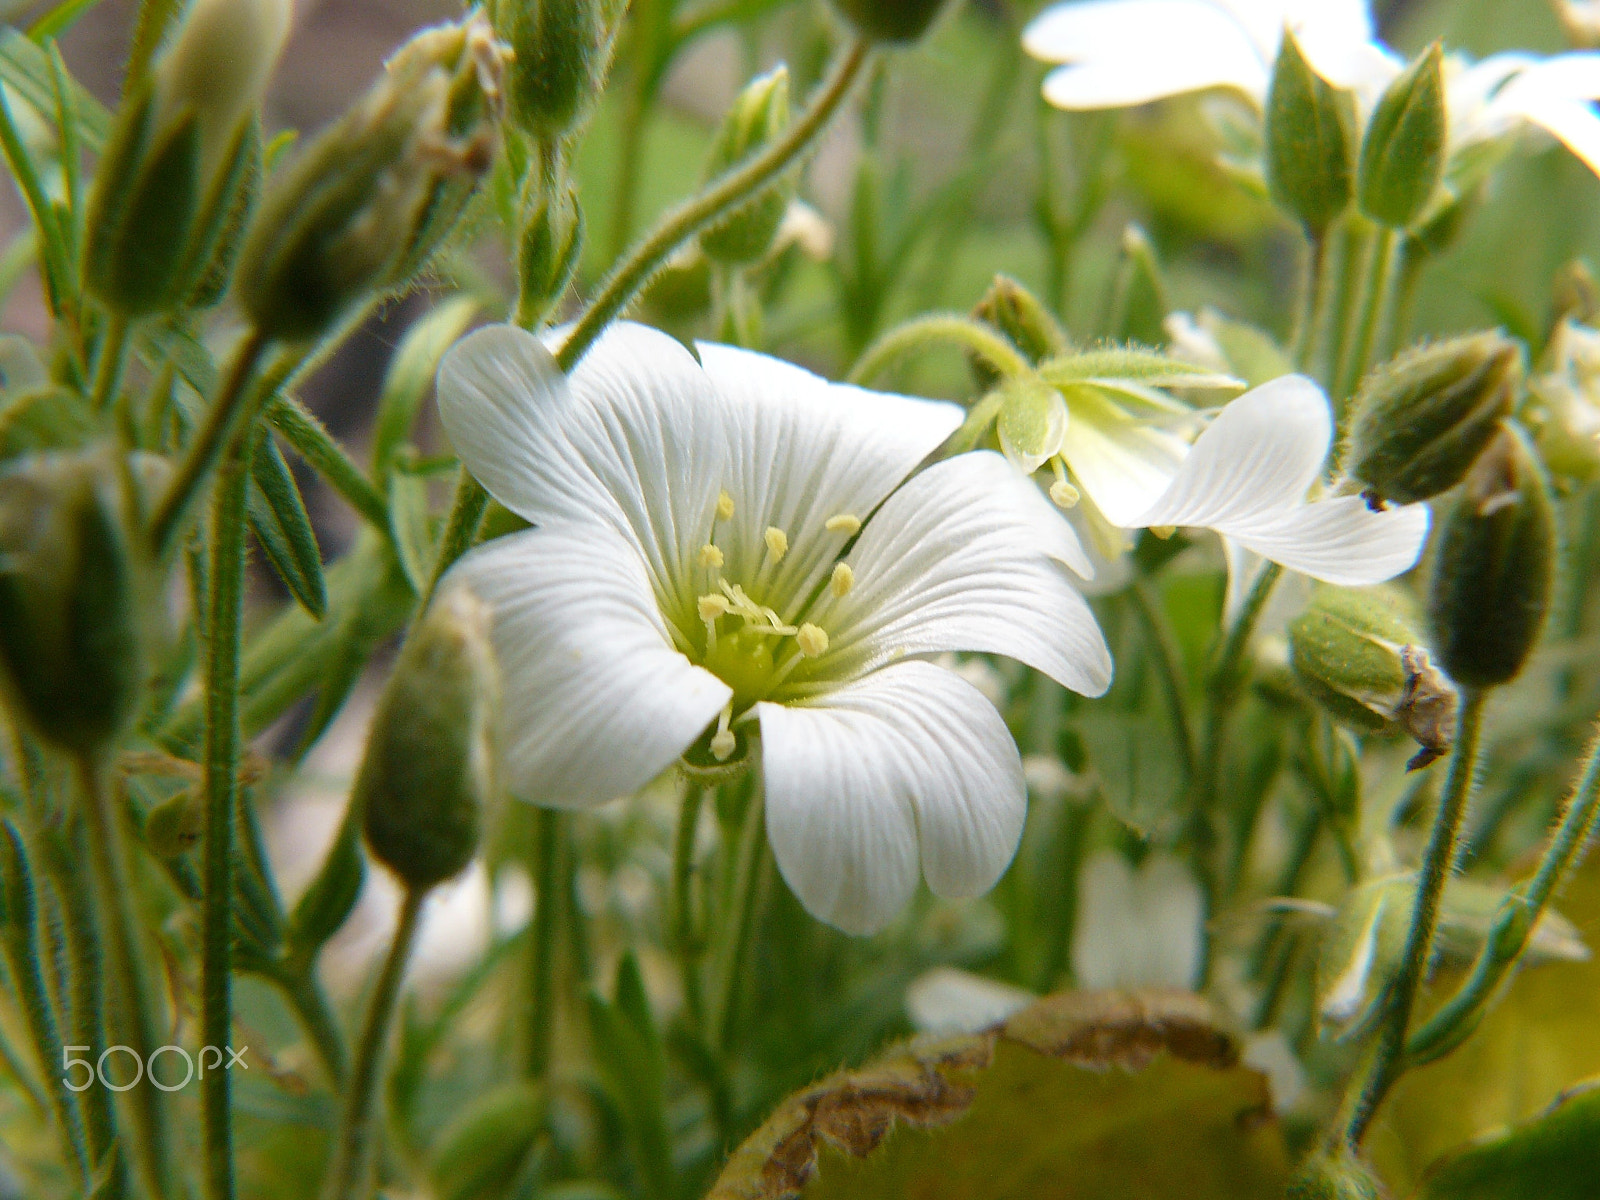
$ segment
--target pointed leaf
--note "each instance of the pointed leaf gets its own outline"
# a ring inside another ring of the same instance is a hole
[[[1483,1139],[1430,1169],[1416,1200],[1590,1200],[1600,1179],[1600,1080],[1592,1080],[1573,1088],[1537,1119]]]
[[[467,329],[479,309],[478,301],[466,296],[456,296],[440,303],[410,326],[391,360],[379,402],[373,433],[373,460],[377,476],[381,478],[397,450],[410,439],[421,406],[431,390],[439,362],[445,352]]]
[[[1115,382],[1139,384],[1149,387],[1220,388],[1236,389],[1242,386],[1241,381],[1208,368],[1181,361],[1157,351],[1131,345],[1108,347],[1065,355],[1040,364],[1040,373],[1047,381],[1058,386],[1076,383],[1093,383],[1108,386]]]
[[[294,478],[271,436],[264,436],[258,445],[252,464],[252,476],[248,507],[251,526],[274,569],[294,597],[309,613],[320,619],[327,610],[327,594],[320,549]]]
[[[425,592],[432,575],[436,554],[433,523],[429,509],[428,483],[425,477],[397,470],[391,474],[389,485],[389,510],[390,528],[401,564],[407,578],[419,595]]]

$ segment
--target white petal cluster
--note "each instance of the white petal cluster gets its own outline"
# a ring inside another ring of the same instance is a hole
[[[544,806],[592,806],[639,789],[698,743],[727,758],[739,740],[758,743],[769,840],[784,878],[812,914],[854,934],[879,929],[907,902],[921,873],[936,894],[967,897],[989,889],[1013,857],[1026,811],[1022,763],[1000,714],[967,680],[925,659],[948,650],[1008,654],[1084,695],[1104,692],[1112,669],[1105,643],[1068,570],[1090,571],[1082,548],[1042,495],[992,452],[965,454],[912,474],[962,419],[957,407],[830,384],[796,367],[746,351],[701,344],[697,357],[665,334],[627,323],[612,327],[568,378],[536,337],[508,326],[487,327],[456,345],[440,368],[439,405],[445,428],[465,464],[498,501],[536,526],[477,549],[451,572],[491,607],[505,690],[505,768],[513,793]]]

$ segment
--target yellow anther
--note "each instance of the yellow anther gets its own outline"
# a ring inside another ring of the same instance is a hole
[[[730,729],[732,706],[731,702],[723,708],[719,718],[717,731],[710,740],[709,746],[714,757],[720,762],[726,761],[733,754],[737,744],[736,736]]]
[[[828,532],[837,533],[842,533],[852,536],[860,531],[862,523],[859,518],[851,514],[838,514],[828,519],[825,523],[825,528]]]
[[[1050,486],[1049,495],[1052,501],[1063,510],[1071,509],[1079,503],[1081,496],[1078,489],[1065,480],[1058,480]]]
[[[826,632],[816,625],[808,622],[801,625],[796,634],[796,641],[801,652],[805,657],[814,658],[826,653],[829,646],[829,638]]]
[[[855,580],[853,570],[848,564],[841,562],[835,565],[831,576],[830,585],[833,596],[842,597],[848,594],[853,587]]]
[[[1176,526],[1166,525],[1161,526],[1153,526],[1149,527],[1149,532],[1154,536],[1163,540],[1169,539],[1176,533]]]
[[[724,490],[719,492],[716,504],[716,513],[718,518],[725,521],[731,519],[735,512],[734,500],[728,492]]]
[[[724,555],[720,548],[711,544],[703,545],[698,553],[698,564],[704,568],[720,569],[724,564]]]
[[[768,552],[774,564],[780,562],[788,551],[789,545],[786,533],[779,528],[770,526],[765,530],[764,539]]]
[[[697,602],[700,619],[706,622],[711,622],[727,614],[731,607],[729,601],[725,596],[716,594],[707,594],[699,597]]]

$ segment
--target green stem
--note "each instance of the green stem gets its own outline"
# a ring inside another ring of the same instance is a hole
[[[110,1006],[113,1028],[122,1041],[145,1064],[159,1043],[158,1025],[146,967],[151,960],[140,949],[122,826],[106,787],[103,765],[86,753],[75,764],[87,831],[101,928],[105,929],[110,995],[119,1002]],[[172,1165],[163,1094],[147,1078],[130,1094],[137,1155],[150,1194],[160,1200],[176,1194],[171,1185]]]
[[[1560,821],[1531,880],[1513,891],[1504,901],[1469,976],[1459,991],[1406,1040],[1405,1065],[1409,1067],[1432,1061],[1458,1046],[1476,1027],[1491,997],[1519,960],[1534,929],[1556,890],[1572,869],[1595,828],[1600,812],[1600,732],[1590,742],[1581,778],[1566,802]]]
[[[847,376],[850,383],[866,385],[900,357],[915,350],[942,343],[960,346],[981,357],[1002,376],[1012,377],[1024,374],[1030,369],[1027,361],[1007,338],[982,323],[958,314],[936,314],[911,320],[885,333],[865,350]]]
[[[292,977],[278,980],[280,990],[315,1049],[335,1090],[343,1090],[348,1074],[348,1055],[338,1023],[327,998],[309,965],[305,970]]]
[[[108,319],[106,329],[95,365],[95,372],[92,386],[91,409],[95,414],[103,414],[110,410],[120,389],[126,364],[129,328],[128,318],[120,313],[112,313]]]
[[[649,235],[612,272],[556,356],[562,371],[570,372],[609,323],[614,320],[683,242],[765,187],[802,158],[839,111],[872,55],[871,42],[858,38],[805,112],[780,138],[760,154],[723,175],[699,195],[666,215]]]
[[[1378,341],[1378,332],[1390,307],[1390,286],[1396,254],[1397,234],[1393,229],[1385,227],[1378,231],[1371,247],[1364,269],[1363,306],[1357,332],[1346,363],[1341,371],[1334,398],[1342,414],[1371,365],[1373,350]]]
[[[1308,255],[1299,308],[1290,340],[1290,358],[1300,370],[1306,370],[1314,353],[1319,330],[1325,322],[1329,293],[1327,285],[1327,272],[1331,239],[1327,230],[1308,232]]]
[[[296,399],[287,395],[281,395],[269,407],[266,415],[269,422],[310,466],[322,476],[368,523],[387,536],[390,528],[387,501],[316,417]]]
[[[530,947],[530,996],[527,1071],[531,1078],[542,1078],[548,1073],[555,1023],[555,958],[562,903],[562,814],[555,809],[539,808],[536,815],[534,879],[535,887],[535,908]]]
[[[1196,763],[1196,750],[1181,652],[1161,599],[1148,579],[1140,577],[1129,588],[1135,607],[1146,627],[1148,644],[1158,669],[1168,706],[1181,766],[1186,779],[1193,779]]]
[[[704,1014],[699,969],[699,942],[695,927],[693,899],[694,868],[693,857],[699,820],[705,793],[704,786],[691,782],[686,786],[680,809],[674,845],[671,910],[673,923],[672,944],[678,955],[687,1017],[691,1026],[697,1029],[703,1028]]]
[[[407,889],[393,939],[373,991],[359,1042],[335,1149],[322,1194],[324,1200],[366,1200],[372,1191],[371,1170],[377,1136],[375,1131],[379,1076],[396,1010],[406,964],[418,929],[421,907],[427,893],[414,889]]]
[[[444,535],[441,540],[432,576],[416,610],[418,617],[425,613],[443,575],[474,544],[489,501],[488,494],[463,466],[459,474],[451,510]]]
[[[1429,968],[1443,890],[1452,871],[1461,822],[1475,779],[1486,693],[1478,688],[1464,691],[1458,732],[1447,776],[1420,871],[1417,893],[1399,968],[1388,991],[1387,1012],[1363,1082],[1351,1091],[1354,1098],[1344,1124],[1343,1137],[1350,1148],[1358,1148],[1381,1102],[1405,1068],[1404,1051],[1416,994]]]
[[[1395,354],[1410,337],[1415,320],[1421,280],[1429,258],[1428,252],[1413,239],[1407,238],[1402,240],[1398,253],[1398,266],[1392,314],[1381,353],[1386,358]]]
[[[767,853],[764,813],[764,794],[758,782],[747,808],[741,833],[733,888],[729,894],[732,908],[727,925],[727,937],[721,963],[721,975],[715,997],[717,1005],[710,1026],[715,1046],[725,1054],[731,1046],[738,995],[744,982],[744,962],[753,933],[758,898],[763,882],[763,869]]]
[[[243,422],[257,368],[270,342],[260,331],[252,330],[237,349],[230,369],[208,413],[206,421],[190,443],[172,482],[159,502],[151,522],[152,540],[158,554],[164,555],[175,545],[191,508],[227,445]]]
[[[1343,223],[1337,273],[1333,282],[1329,302],[1329,325],[1325,336],[1326,352],[1323,381],[1337,405],[1340,398],[1337,393],[1344,364],[1347,358],[1356,312],[1361,296],[1360,282],[1373,233],[1371,225],[1362,218],[1354,215]]]

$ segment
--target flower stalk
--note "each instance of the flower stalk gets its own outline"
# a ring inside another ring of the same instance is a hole
[[[911,320],[885,333],[863,352],[847,376],[849,382],[864,386],[875,380],[891,365],[903,356],[941,344],[955,345],[970,351],[980,357],[1002,376],[1011,377],[1026,373],[1029,368],[1027,361],[1008,339],[983,323],[959,314],[936,314]]]

